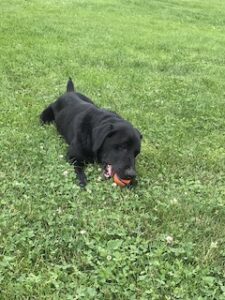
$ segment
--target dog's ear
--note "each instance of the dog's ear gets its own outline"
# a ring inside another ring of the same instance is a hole
[[[103,143],[106,137],[108,137],[113,134],[115,130],[113,125],[111,124],[107,124],[103,126],[102,125],[98,126],[97,127],[93,129],[92,134],[92,151],[95,153],[99,150]]]

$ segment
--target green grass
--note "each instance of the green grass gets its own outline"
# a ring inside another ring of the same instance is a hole
[[[224,104],[225,88],[224,54],[225,44],[225,2],[221,0],[129,0],[75,0],[55,1],[51,0],[11,1],[1,0],[0,61],[0,101],[1,105],[0,124],[0,187],[0,299],[170,299],[225,300],[225,108]],[[139,186],[134,190],[115,188],[111,182],[99,182],[100,171],[96,165],[86,168],[90,182],[86,190],[81,190],[74,183],[73,170],[61,156],[65,154],[66,145],[56,132],[54,126],[40,127],[39,115],[43,108],[64,91],[68,76],[73,76],[78,90],[90,96],[99,105],[116,111],[135,125],[144,135],[142,151],[138,161]]]

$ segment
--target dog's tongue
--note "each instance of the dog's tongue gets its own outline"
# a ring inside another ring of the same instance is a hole
[[[109,178],[113,176],[113,174],[112,165],[107,164],[104,170],[104,176],[107,178]]]

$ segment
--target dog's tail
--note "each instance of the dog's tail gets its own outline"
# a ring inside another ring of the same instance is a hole
[[[46,124],[47,122],[47,124],[53,122],[55,119],[54,113],[53,109],[51,105],[50,105],[41,113],[40,117],[40,120],[42,124]]]
[[[69,76],[69,79],[67,83],[67,92],[74,92],[75,90],[74,84],[71,78]]]

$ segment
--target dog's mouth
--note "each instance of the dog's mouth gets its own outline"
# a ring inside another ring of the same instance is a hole
[[[113,177],[113,176],[115,172],[113,170],[112,165],[108,164],[106,164],[103,171],[103,174],[106,179],[108,179],[112,177]]]
[[[116,173],[111,164],[105,164],[104,168],[103,169],[103,176],[105,179],[109,179],[113,177]],[[130,184],[126,186],[131,187],[137,184],[137,181],[135,179],[131,179],[130,182]]]

